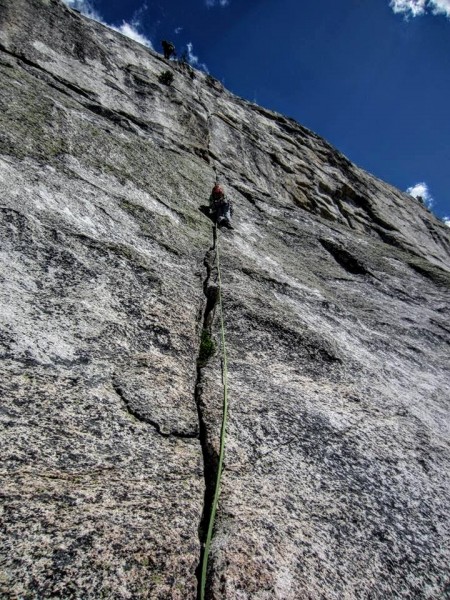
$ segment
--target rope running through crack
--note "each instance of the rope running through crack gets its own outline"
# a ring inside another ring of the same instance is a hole
[[[220,440],[220,447],[215,488],[213,500],[205,544],[201,569],[200,594],[200,600],[205,600],[206,584],[208,562],[212,537],[220,492],[221,477],[223,468],[225,449],[227,420],[228,416],[228,382],[227,359],[223,313],[222,292],[220,261],[219,236],[216,234],[216,246],[219,294],[220,321],[221,331],[222,359],[223,406],[223,410]]]

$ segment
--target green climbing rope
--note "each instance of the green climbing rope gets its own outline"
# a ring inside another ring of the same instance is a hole
[[[206,582],[209,554],[220,492],[220,486],[224,460],[227,422],[228,412],[228,385],[227,359],[225,339],[222,298],[222,290],[220,262],[219,237],[217,233],[216,240],[217,270],[218,272],[220,320],[221,329],[222,355],[223,406],[223,412],[220,439],[220,448],[215,489],[204,550],[201,571],[200,594],[200,600],[205,600]]]

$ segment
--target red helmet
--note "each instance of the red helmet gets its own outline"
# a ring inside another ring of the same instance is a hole
[[[222,187],[220,185],[216,183],[212,191],[213,196],[216,197],[224,196],[224,192]]]

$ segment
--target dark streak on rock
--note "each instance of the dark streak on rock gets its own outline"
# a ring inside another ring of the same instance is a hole
[[[346,271],[352,274],[363,275],[369,274],[369,272],[363,264],[347,250],[337,243],[328,239],[319,239],[321,244]]]
[[[408,264],[412,269],[424,277],[428,278],[436,284],[445,287],[450,287],[450,273],[426,260],[418,257],[418,258],[409,261]]]
[[[97,95],[93,92],[87,91],[76,85],[50,72],[45,69],[40,65],[29,59],[22,54],[13,52],[9,50],[0,43],[0,50],[13,57],[19,60],[26,65],[35,69],[43,73],[74,92],[90,100]],[[49,84],[53,87],[57,87],[55,85]]]

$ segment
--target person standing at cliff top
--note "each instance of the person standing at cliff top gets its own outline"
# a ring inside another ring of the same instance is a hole
[[[161,43],[163,48],[164,56],[164,58],[169,59],[174,55],[176,54],[174,43],[164,40]]]
[[[216,182],[212,190],[209,200],[211,212],[212,212],[216,223],[219,227],[224,226],[233,229],[231,223],[231,219],[233,212],[233,208],[232,201],[227,198],[222,187]]]

